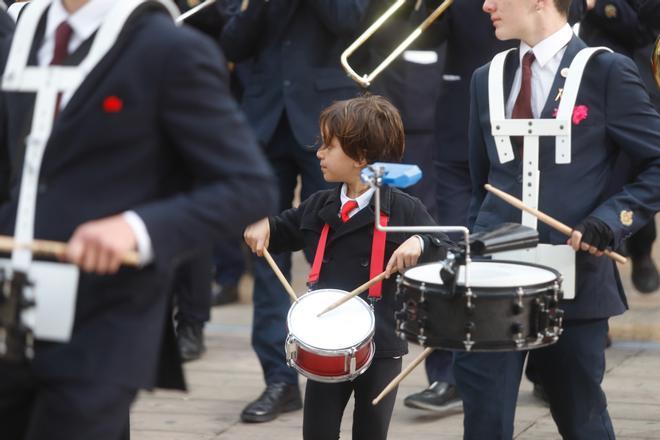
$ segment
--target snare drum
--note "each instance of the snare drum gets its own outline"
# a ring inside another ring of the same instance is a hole
[[[561,296],[561,275],[556,271],[548,267],[526,263],[498,261],[477,261],[470,264],[469,281],[470,289],[465,288],[465,267],[461,266],[455,292],[451,292],[444,286],[440,276],[441,262],[412,267],[398,278],[397,301],[399,310],[396,314],[398,332],[410,341],[417,342],[424,346],[465,351],[517,351],[543,347],[556,342],[561,332],[563,311],[557,308]]]
[[[362,298],[356,297],[317,318],[318,313],[348,293],[342,290],[322,289],[309,292],[301,297],[290,308],[287,319],[289,332],[285,346],[288,365],[294,368],[308,378],[321,382],[340,382],[352,380],[364,372],[370,366],[375,350],[373,340],[375,329],[375,320],[372,308]]]

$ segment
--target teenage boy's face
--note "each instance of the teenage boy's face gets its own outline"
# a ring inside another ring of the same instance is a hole
[[[524,41],[526,37],[530,32],[535,24],[536,6],[536,0],[485,0],[482,7],[483,11],[490,15],[491,20],[495,30],[496,37],[500,40],[520,39]]]
[[[345,154],[338,140],[334,136],[327,144],[323,143],[317,151],[316,155],[320,162],[321,169],[324,179],[328,182],[351,182],[359,175],[361,167],[359,163]]]

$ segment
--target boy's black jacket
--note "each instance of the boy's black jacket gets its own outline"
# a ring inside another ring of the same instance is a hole
[[[314,256],[322,229],[326,223],[331,225],[319,279],[315,289],[330,288],[350,291],[369,280],[371,251],[374,226],[374,199],[347,222],[343,223],[339,216],[341,201],[340,187],[314,193],[298,207],[287,210],[269,220],[271,232],[269,250],[274,253],[285,251],[305,250],[308,255]],[[375,335],[376,357],[396,357],[407,353],[407,344],[395,335],[395,275],[383,283],[382,299],[375,304],[376,331]],[[385,187],[381,189],[381,210],[389,216],[389,226],[436,225],[421,201],[397,189]],[[433,234],[418,234],[424,239],[424,251],[419,262],[437,261],[445,257],[450,241],[443,233]],[[387,233],[384,267],[397,247],[415,233]],[[367,291],[360,296],[366,300]]]

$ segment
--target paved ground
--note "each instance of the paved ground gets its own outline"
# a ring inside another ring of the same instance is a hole
[[[242,303],[216,309],[206,332],[208,352],[204,359],[187,365],[186,370],[190,390],[188,394],[169,392],[143,393],[132,411],[132,440],[239,440],[264,439],[273,440],[301,438],[302,411],[289,413],[270,423],[253,425],[241,424],[238,416],[245,404],[259,395],[263,387],[261,372],[257,359],[250,347],[251,306],[249,302],[250,280],[246,277],[242,284]],[[607,352],[608,367],[604,384],[617,437],[624,440],[660,439],[660,292],[650,295],[639,295],[629,284],[628,268],[623,267],[622,274],[632,309],[626,315],[610,321],[615,343]],[[423,368],[419,367],[400,386],[390,431],[390,439],[438,440],[461,439],[463,418],[458,414],[440,420],[431,413],[405,408],[402,402],[405,396],[426,386]],[[532,397],[530,384],[524,382],[521,388],[516,419],[516,439],[542,440],[559,438],[548,409]],[[304,264],[296,258],[296,291],[302,291]],[[342,427],[342,438],[350,438],[351,410],[349,406]],[[654,253],[656,261],[660,263],[660,245],[656,242]],[[416,355],[421,349],[411,346],[411,354]],[[414,357],[409,355],[404,360],[404,365]]]

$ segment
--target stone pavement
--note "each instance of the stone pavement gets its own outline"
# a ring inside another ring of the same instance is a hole
[[[259,364],[250,346],[251,305],[249,295],[251,291],[250,279],[246,277],[241,287],[242,303],[214,309],[212,321],[206,330],[208,352],[202,360],[185,365],[190,390],[188,394],[169,392],[142,393],[131,414],[132,440],[244,440],[261,439],[276,440],[301,439],[302,411],[285,414],[274,421],[263,424],[242,424],[238,415],[246,404],[258,396],[264,388]],[[607,372],[604,385],[617,438],[625,440],[660,439],[660,292],[650,295],[639,295],[629,283],[629,267],[621,267],[622,277],[632,309],[621,317],[611,320],[611,331],[616,342],[607,352]],[[424,371],[420,366],[400,385],[389,435],[391,439],[439,440],[462,439],[462,415],[439,418],[428,412],[406,408],[403,404],[403,397],[426,387]],[[560,439],[548,410],[532,396],[530,383],[522,381],[515,425],[515,438],[522,440]],[[294,261],[295,291],[303,291],[305,264],[299,256]],[[350,438],[352,408],[349,403],[342,425],[342,438]],[[411,354],[404,359],[404,365],[422,350],[411,344]],[[655,261],[660,263],[660,245],[656,242],[654,250]]]

